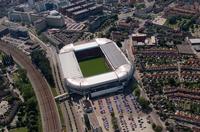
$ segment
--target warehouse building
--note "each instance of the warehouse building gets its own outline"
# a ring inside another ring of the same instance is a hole
[[[93,2],[79,1],[81,2],[76,2],[71,5],[61,8],[60,10],[64,15],[68,15],[67,16],[72,18],[77,21],[80,21],[88,19],[90,16],[102,14],[103,13],[103,9],[102,5],[97,5],[97,4]]]

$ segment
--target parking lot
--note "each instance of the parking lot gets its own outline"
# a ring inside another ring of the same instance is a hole
[[[139,104],[137,102],[135,97],[131,94],[127,95],[121,94],[117,95],[116,95],[99,99],[98,100],[94,100],[93,103],[95,109],[95,113],[99,122],[100,126],[102,127],[103,131],[113,131],[113,128],[111,120],[111,113],[114,113],[118,120],[118,124],[121,131],[124,132],[136,131],[139,132],[153,132],[150,122],[150,117],[142,112],[141,113],[141,108]]]

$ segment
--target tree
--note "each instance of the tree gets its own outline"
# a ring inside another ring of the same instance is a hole
[[[143,109],[147,109],[148,108],[150,103],[148,103],[150,102],[143,97],[140,97],[138,101],[141,106]]]
[[[134,91],[134,95],[139,98],[141,93],[140,89],[138,88],[137,87]]]
[[[153,130],[154,129],[156,128],[156,124],[154,122],[152,125]]]
[[[162,132],[162,127],[160,126],[156,126],[155,130],[153,131],[158,132]]]
[[[172,24],[176,24],[177,22],[177,17],[175,16],[171,16],[169,19],[169,23]]]
[[[111,119],[113,127],[113,128],[115,131],[119,129],[118,124],[117,117],[116,119],[115,115],[113,111],[111,114]]]
[[[119,15],[113,15],[112,18],[113,19],[117,21],[119,19],[118,16]]]
[[[19,99],[18,98],[14,96],[9,96],[8,95],[7,100],[10,104],[14,103],[12,102]]]
[[[115,115],[113,111],[111,114],[111,117],[114,117]]]
[[[185,24],[183,24],[182,29],[184,31],[188,31],[189,29],[189,27],[187,23]]]
[[[32,98],[28,99],[26,103],[28,111],[29,110],[33,110],[34,108],[34,111],[37,106],[37,101],[35,97],[30,97]]]
[[[172,86],[178,86],[178,82],[173,78],[170,78],[168,81],[168,83]]]
[[[50,84],[53,88],[55,84],[54,83],[52,72],[50,65],[50,63],[46,56],[46,53],[44,51],[40,50],[35,50],[37,51],[33,51],[31,54],[31,58],[33,63],[40,69],[42,73],[45,77],[49,84]]]
[[[167,109],[174,112],[175,110],[175,106],[173,102],[171,101],[167,101],[166,105]]]
[[[31,97],[34,96],[34,93],[30,85],[28,84],[26,84],[22,85],[21,83],[22,87],[21,90],[23,94],[24,99],[27,100]]]
[[[163,129],[161,126],[157,126],[154,122],[152,125],[153,130],[156,132],[162,132],[162,128]]]
[[[27,75],[27,71],[24,69],[18,69],[18,72],[22,81],[25,83],[28,83],[28,79],[26,75]]]
[[[12,56],[10,55],[3,55],[2,58],[3,65],[6,66],[14,65],[14,61]]]

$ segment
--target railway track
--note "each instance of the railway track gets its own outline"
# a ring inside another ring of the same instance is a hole
[[[48,84],[42,75],[35,67],[32,63],[30,59],[22,52],[14,46],[10,44],[0,41],[0,50],[8,54],[12,55],[15,61],[25,69],[27,70],[27,73],[31,83],[34,89],[38,102],[42,120],[43,130],[45,132],[61,132],[61,125],[59,116],[55,101],[53,96],[51,92]]]
[[[66,124],[68,132],[69,131],[78,132],[76,131],[80,131],[82,130],[77,130],[77,124],[75,120],[75,117],[73,115],[73,110],[72,112],[71,107],[68,101],[65,101],[65,102],[61,104],[61,107],[65,108],[63,110],[67,115],[67,119],[65,119],[69,121]],[[63,86],[63,83],[62,85],[60,74],[58,68],[59,70],[57,59],[58,59],[57,56],[56,56],[54,51],[51,52],[53,53],[51,57],[52,60],[51,60],[53,64],[51,65],[53,65],[52,69],[54,69],[55,81],[56,79],[57,86],[59,90],[59,94],[63,94],[67,92]]]
[[[42,48],[47,52],[49,58],[49,62],[50,61],[53,72],[54,77],[57,88],[58,88],[57,91],[60,94],[62,94],[66,92],[63,87],[60,76],[57,63],[57,57],[56,57],[54,49],[46,46],[47,45],[43,43],[45,42],[43,42],[31,32],[29,32],[29,34],[32,40],[33,40],[39,43]],[[66,101],[65,103],[59,104],[61,105],[61,109],[65,119],[65,123],[67,130],[67,131],[71,131],[76,132],[77,130],[76,123],[72,114],[73,114],[70,108],[70,106],[68,102]]]

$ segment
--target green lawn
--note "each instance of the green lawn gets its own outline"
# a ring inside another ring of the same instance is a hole
[[[95,59],[90,59],[79,62],[79,65],[81,70],[84,77],[87,77],[95,75],[100,74],[107,72],[111,71],[110,70],[106,63],[106,62],[105,58],[93,58]]]
[[[20,127],[22,128],[18,128],[9,130],[9,132],[28,132],[28,129],[25,127]]]

